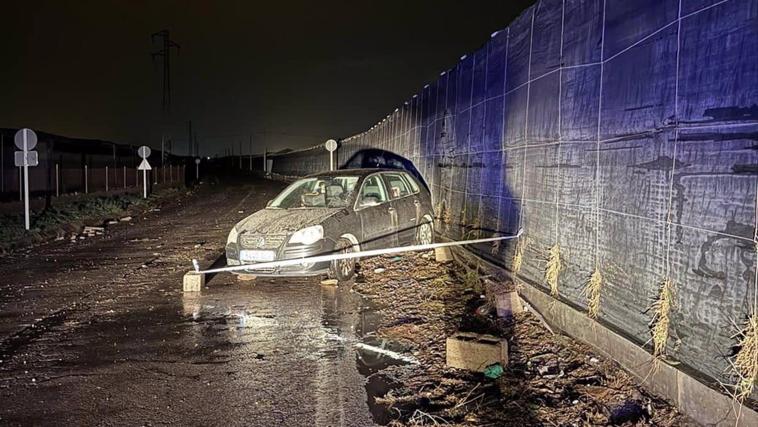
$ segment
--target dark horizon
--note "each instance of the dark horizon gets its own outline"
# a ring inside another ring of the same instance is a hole
[[[466,54],[485,44],[491,33],[507,26],[531,1],[463,7],[450,0],[439,2],[365,2],[359,5],[347,1],[316,5],[304,2],[259,5],[246,3],[202,4],[170,1],[64,5],[54,2],[6,5],[8,35],[0,43],[9,63],[0,70],[0,91],[4,94],[0,109],[0,128],[28,128],[69,137],[105,140],[126,144],[160,146],[162,130],[173,139],[175,152],[186,151],[187,123],[191,119],[203,154],[223,153],[231,145],[248,153],[252,135],[254,152],[311,146],[329,138],[346,137],[365,130]],[[161,63],[157,58],[153,65],[150,54],[161,46],[151,43],[151,34],[168,28],[172,39],[182,46],[180,53],[172,57],[172,111],[164,126],[161,109]]]

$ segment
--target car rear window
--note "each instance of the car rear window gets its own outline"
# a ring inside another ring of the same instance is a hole
[[[409,175],[410,174],[404,173],[403,174],[411,188],[413,193],[415,193],[419,192],[419,188],[414,178]]]
[[[389,189],[389,191],[393,199],[395,199],[407,196],[411,194],[411,191],[407,182],[404,178],[401,173],[385,173],[384,176],[387,182]]]

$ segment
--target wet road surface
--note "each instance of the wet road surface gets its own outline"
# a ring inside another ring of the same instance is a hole
[[[60,242],[0,259],[0,424],[146,425],[167,424],[208,425],[370,425],[374,423],[367,401],[365,375],[373,370],[361,361],[372,357],[358,354],[353,346],[374,323],[361,298],[347,287],[322,287],[317,280],[261,280],[241,283],[229,274],[216,275],[201,294],[183,294],[180,281],[192,258],[204,259],[207,265],[221,255],[227,232],[236,221],[262,207],[283,185],[261,181],[250,184],[222,187],[205,186],[179,202],[174,201],[127,224],[117,224],[102,237],[76,243]]]

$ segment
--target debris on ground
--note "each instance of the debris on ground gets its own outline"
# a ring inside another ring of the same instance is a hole
[[[88,237],[93,237],[97,235],[101,235],[104,234],[105,229],[102,227],[88,226],[84,226],[83,229],[82,234],[86,235]]]
[[[499,318],[495,315],[496,301],[481,300],[482,289],[474,289],[490,279],[483,277],[471,281],[464,268],[453,263],[438,264],[430,253],[407,254],[384,269],[389,257],[376,257],[363,261],[353,289],[368,298],[381,316],[376,338],[401,344],[418,360],[418,364],[393,364],[375,373],[391,386],[389,390],[368,398],[386,409],[391,426],[420,425],[490,425],[513,426],[536,425],[686,425],[692,423],[673,406],[638,387],[637,381],[612,361],[595,354],[590,347],[561,334],[553,334],[527,305],[510,310],[510,319]],[[508,365],[490,365],[483,372],[473,372],[446,367],[446,339],[460,331],[485,334],[507,339],[509,358]]]

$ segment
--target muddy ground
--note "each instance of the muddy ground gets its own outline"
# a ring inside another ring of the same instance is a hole
[[[510,320],[496,318],[494,304],[481,294],[486,278],[457,264],[438,264],[432,252],[394,257],[379,257],[364,261],[354,289],[367,297],[378,310],[381,319],[375,339],[409,351],[420,363],[391,366],[373,375],[370,380],[384,385],[384,392],[370,397],[388,410],[385,421],[392,425],[484,425],[501,426],[545,425],[562,426],[607,425],[654,425],[665,426],[696,425],[670,405],[652,396],[637,386],[635,381],[615,363],[593,353],[590,348],[567,337],[550,331],[533,312],[518,313]],[[490,379],[482,375],[445,367],[445,338],[457,331],[484,333],[508,338],[510,362],[498,379]]]
[[[239,283],[231,274],[214,275],[200,294],[184,294],[180,282],[192,258],[203,259],[206,265],[219,259],[230,226],[260,207],[284,186],[277,183],[258,181],[234,185],[206,186],[162,200],[159,205],[135,214],[132,220],[108,226],[103,235],[59,241],[2,256],[0,268],[0,425],[297,425],[344,426],[381,424],[544,425],[602,425],[610,421],[627,424],[682,425],[687,422],[667,405],[646,395],[618,368],[565,337],[551,334],[529,312],[518,316],[513,323],[495,320],[489,310],[477,310],[483,303],[475,280],[455,266],[438,264],[423,254],[365,260],[353,285],[323,286],[316,280],[259,280]],[[459,329],[509,336],[511,362],[500,379],[444,368],[444,337]],[[398,360],[392,352],[415,361]]]

